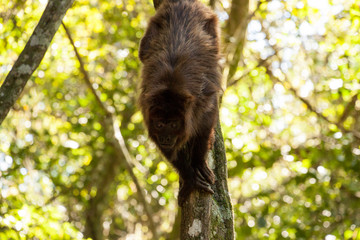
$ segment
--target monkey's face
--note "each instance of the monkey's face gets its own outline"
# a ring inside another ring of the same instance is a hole
[[[173,90],[166,89],[164,90],[158,90],[144,94],[143,104],[147,107],[144,113],[146,124],[148,128],[149,136],[157,145],[167,158],[171,158],[172,154],[179,150],[189,137],[188,131],[187,130],[189,126],[187,122],[187,114],[190,114],[191,107],[189,107],[192,102],[193,98],[191,95],[178,89]]]
[[[176,148],[181,136],[181,129],[183,129],[183,121],[179,119],[171,119],[157,118],[153,118],[151,121],[150,135],[151,135],[153,139],[158,145],[161,150],[166,151],[164,152],[170,151],[175,148]]]

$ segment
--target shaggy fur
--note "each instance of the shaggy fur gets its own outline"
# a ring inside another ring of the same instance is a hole
[[[218,113],[218,93],[221,89],[219,61],[219,35],[217,19],[216,15],[207,7],[195,0],[164,0],[157,10],[155,16],[151,19],[146,32],[140,44],[139,56],[143,64],[141,89],[139,103],[150,137],[166,157],[178,171],[182,181],[179,197],[180,206],[195,188],[201,189],[213,193],[210,184],[214,183],[214,175],[208,166],[206,161],[209,145],[213,145],[213,130],[217,121]],[[190,159],[183,157],[190,155]]]

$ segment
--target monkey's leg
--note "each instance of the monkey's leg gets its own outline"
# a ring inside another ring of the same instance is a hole
[[[208,138],[203,136],[198,137],[194,146],[195,150],[192,156],[192,166],[197,175],[201,178],[205,179],[208,183],[213,184],[214,184],[215,180],[215,177],[212,171],[209,167],[206,160],[207,159],[208,147]]]
[[[179,173],[180,177],[180,188],[179,192],[178,201],[179,205],[182,206],[184,202],[189,196],[192,191],[196,188],[213,194],[214,193],[209,184],[207,180],[197,174],[196,173],[191,165],[190,159],[188,159],[191,152],[191,148],[189,148],[189,144],[187,147],[179,151],[177,155],[176,159],[172,160],[172,163]]]

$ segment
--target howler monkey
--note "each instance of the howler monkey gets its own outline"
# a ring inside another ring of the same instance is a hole
[[[212,11],[197,0],[164,0],[157,8],[156,14],[151,18],[146,32],[140,44],[139,57],[143,64],[141,89],[139,103],[150,137],[165,156],[179,172],[181,183],[178,201],[181,206],[195,188],[213,193],[210,184],[215,183],[214,175],[206,161],[209,145],[213,144],[213,134],[218,115],[218,94],[221,89],[219,63],[219,34],[217,17]],[[189,160],[183,156],[190,156]]]

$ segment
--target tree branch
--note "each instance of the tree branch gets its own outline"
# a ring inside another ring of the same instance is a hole
[[[298,94],[296,89],[292,87],[285,74],[284,73],[285,79],[286,80],[282,81],[277,77],[275,76],[270,68],[270,66],[266,66],[266,71],[269,76],[274,82],[279,83],[289,90],[293,93],[295,97],[305,104],[310,111],[315,113],[318,117],[324,120],[330,124],[332,124],[336,125],[339,130],[343,133],[352,133],[354,137],[360,139],[360,133],[354,130],[349,130],[345,129],[343,125],[339,122],[336,122],[332,121],[322,113],[318,111],[317,110],[307,99],[302,97]],[[284,84],[284,82],[286,83],[288,84]]]
[[[258,68],[262,66],[264,66],[264,64],[270,60],[274,55],[271,55],[265,59],[263,59],[260,61],[258,63],[254,68],[248,70],[244,73],[237,79],[230,82],[227,86],[227,88],[231,87],[236,84],[241,80],[246,77],[249,73]]]
[[[256,13],[260,8],[261,4],[264,3],[272,1],[273,0],[265,0],[263,1],[259,0],[255,9],[252,13],[248,15],[248,22],[254,17]]]
[[[352,111],[354,108],[356,102],[358,98],[358,93],[356,93],[352,98],[350,102],[349,102],[345,108],[343,113],[339,119],[338,122],[338,124],[342,124],[346,119]]]
[[[56,32],[57,31],[66,12],[71,6],[74,0],[50,0],[48,3],[39,22],[29,40],[13,66],[0,89],[0,126],[7,115],[10,109],[15,103],[17,99],[18,99],[30,77],[37,68],[42,60]]]
[[[125,168],[126,168],[136,186],[138,197],[144,208],[145,213],[147,216],[149,221],[150,231],[152,232],[154,239],[158,239],[157,228],[152,217],[152,214],[145,198],[145,194],[137,178],[134,173],[133,168],[133,161],[129,152],[127,148],[119,126],[119,124],[113,112],[106,104],[107,103],[102,102],[99,95],[91,83],[89,75],[85,68],[82,58],[79,53],[75,45],[70,32],[64,23],[62,23],[65,30],[67,36],[74,50],[80,65],[80,70],[84,76],[85,81],[87,85],[91,91],[100,107],[106,115],[106,120],[105,128],[107,132],[111,137],[111,142],[115,150],[116,155],[118,159],[124,159],[124,161],[120,161],[125,164]]]
[[[80,66],[80,70],[83,75],[84,75],[84,79],[87,85],[91,91],[97,102],[101,108],[106,114],[110,114],[111,113],[108,108],[101,100],[99,95],[96,91],[94,87],[92,86],[88,72],[85,69],[85,67],[82,59],[76,47],[70,32],[67,28],[65,24],[62,21],[61,23],[62,25],[70,42],[74,49],[74,51],[79,62]]]
[[[320,118],[331,124],[335,125],[343,134],[347,133],[351,133],[355,138],[360,139],[360,132],[359,132],[355,130],[346,130],[341,121],[337,121],[337,122],[332,121],[322,113],[318,111],[317,110],[307,99],[302,97],[298,94],[296,89],[292,86],[289,80],[288,81],[287,76],[284,72],[284,81],[282,81],[277,77],[275,76],[270,68],[270,65],[266,64],[266,71],[270,78],[274,82],[279,83],[284,86],[285,89],[287,89],[293,93],[296,98],[297,98],[305,104],[310,111],[314,113]],[[275,55],[280,59],[279,54],[278,56],[279,50],[279,48],[275,45],[274,44],[273,49],[275,51],[274,55]],[[264,27],[263,30],[266,35],[267,39],[269,39],[269,33]],[[352,99],[352,101],[356,101],[356,99]],[[345,110],[343,115],[348,113],[346,113],[345,114]],[[354,98],[356,95],[352,97]]]

